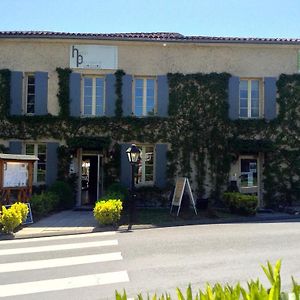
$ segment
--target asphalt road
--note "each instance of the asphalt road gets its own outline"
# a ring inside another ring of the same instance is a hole
[[[11,299],[114,299],[114,293],[115,289],[122,291],[124,287],[131,298],[139,292],[144,294],[165,291],[174,292],[176,286],[184,288],[191,282],[193,289],[203,288],[207,282],[235,283],[239,281],[243,284],[250,278],[255,279],[259,277],[263,283],[268,284],[260,265],[269,260],[274,263],[278,259],[282,259],[282,284],[283,290],[289,290],[291,286],[291,274],[300,282],[300,222],[284,222],[280,223],[265,223],[210,225],[198,225],[179,227],[138,230],[130,232],[120,232],[103,235],[99,233],[60,239],[53,238],[32,240],[17,243],[0,241],[0,297]],[[29,260],[29,264],[24,263]]]

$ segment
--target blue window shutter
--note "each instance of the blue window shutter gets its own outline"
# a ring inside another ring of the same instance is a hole
[[[36,72],[35,75],[35,114],[38,115],[46,115],[48,112],[47,106],[48,104],[48,73],[46,72]]]
[[[168,79],[166,75],[162,75],[157,77],[157,115],[163,117],[167,117],[168,115],[169,96],[169,92]]]
[[[123,79],[122,91],[123,101],[122,105],[123,111],[123,116],[131,116],[132,114],[132,105],[133,101],[132,88],[132,81],[133,79],[131,75],[127,75],[127,74],[123,76],[122,81]]]
[[[239,117],[239,77],[232,76],[229,80],[229,91],[228,95],[229,99],[229,118],[233,120],[238,119]]]
[[[128,188],[130,187],[131,179],[131,167],[127,157],[126,150],[132,145],[130,144],[121,144],[121,176],[120,181],[122,185]]]
[[[108,74],[107,76],[106,74],[105,87],[105,115],[109,117],[115,116],[116,95],[115,92],[115,82],[116,82],[114,74]]]
[[[276,84],[277,78],[273,77],[265,77],[264,80],[264,115],[265,119],[270,120],[276,118],[276,95],[277,91]]]
[[[72,116],[76,116],[76,117],[80,116],[81,110],[81,74],[79,73],[73,73],[73,71],[70,75],[70,115]]]
[[[12,154],[22,154],[22,142],[18,141],[10,141],[9,144],[9,153]]]
[[[164,188],[166,185],[166,180],[167,160],[167,148],[168,150],[167,144],[156,144],[155,151],[155,184],[157,187]]]
[[[13,115],[21,115],[22,113],[22,109],[23,89],[23,73],[21,72],[12,71],[11,74],[11,85],[10,94],[11,98],[10,109],[10,114]]]
[[[57,168],[58,164],[57,149],[59,145],[58,143],[54,142],[49,142],[48,144],[47,142],[46,163],[46,185],[49,186],[53,184],[57,178]]]

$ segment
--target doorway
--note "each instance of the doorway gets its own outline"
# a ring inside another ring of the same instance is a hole
[[[83,154],[81,162],[81,205],[94,205],[97,200],[101,197],[103,190],[103,179],[102,156],[98,154]]]
[[[240,191],[241,193],[250,194],[254,194],[258,195],[259,187],[259,182],[260,178],[259,173],[259,161],[257,156],[255,155],[247,156],[240,156]]]

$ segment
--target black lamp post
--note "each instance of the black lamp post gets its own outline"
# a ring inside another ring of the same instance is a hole
[[[135,205],[134,183],[134,181],[135,170],[141,151],[135,144],[132,144],[126,151],[127,157],[128,155],[128,160],[131,165],[131,196],[129,208],[129,221],[128,230],[130,230],[131,229],[134,217]]]

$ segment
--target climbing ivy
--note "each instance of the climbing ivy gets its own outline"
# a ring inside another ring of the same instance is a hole
[[[69,82],[70,75],[72,71],[71,69],[67,68],[57,68],[56,70],[58,74],[58,87],[59,85],[58,93],[57,95],[60,109],[59,112],[59,116],[63,118],[68,118],[70,115],[70,111]]]
[[[227,138],[230,132],[230,124],[228,118],[227,88],[230,75],[226,73],[216,74],[218,73],[204,74],[199,73],[186,75],[180,74],[168,74],[170,92],[169,101],[169,141],[171,145],[171,155],[173,163],[168,166],[173,171],[168,173],[173,177],[174,173],[191,178],[194,172],[195,176],[198,196],[203,197],[205,192],[205,181],[206,175],[209,175],[213,188],[211,190],[211,197],[216,198],[220,197],[221,188],[225,183],[230,166],[231,161],[229,156]],[[207,167],[209,167],[209,174],[206,174]]]
[[[120,156],[120,148],[117,142],[155,143],[164,142],[169,143],[167,175],[172,182],[175,175],[188,176],[197,189],[197,197],[203,197],[209,189],[211,199],[218,199],[228,179],[231,163],[237,160],[240,153],[264,153],[265,158],[263,179],[264,183],[264,200],[266,205],[271,207],[292,202],[300,197],[300,75],[281,75],[277,83],[279,115],[275,120],[228,120],[228,82],[230,75],[226,73],[196,74],[168,74],[169,86],[169,118],[152,117],[146,118],[122,117],[122,80],[125,73],[121,69],[115,73],[116,79],[115,89],[116,99],[115,117],[76,118],[70,117],[69,84],[70,69],[57,68],[59,83],[58,100],[60,108],[59,116],[9,116],[10,88],[10,70],[0,70],[0,138],[25,140],[54,139],[66,141],[66,146],[60,147],[58,156],[60,163],[59,177],[64,178],[68,172],[68,167],[75,148],[84,145],[101,146],[106,155],[105,173],[114,179],[119,176],[120,160],[115,158]],[[210,190],[205,184],[208,177],[211,184]]]
[[[115,111],[115,116],[119,118],[123,116],[123,112],[122,105],[123,101],[122,90],[123,83],[122,82],[122,78],[125,74],[123,70],[117,70],[115,73],[116,82],[115,83],[116,104]]]
[[[11,74],[10,70],[6,69],[2,69],[1,71],[0,69],[0,117],[1,119],[6,118],[8,117],[10,108],[10,80]]]

